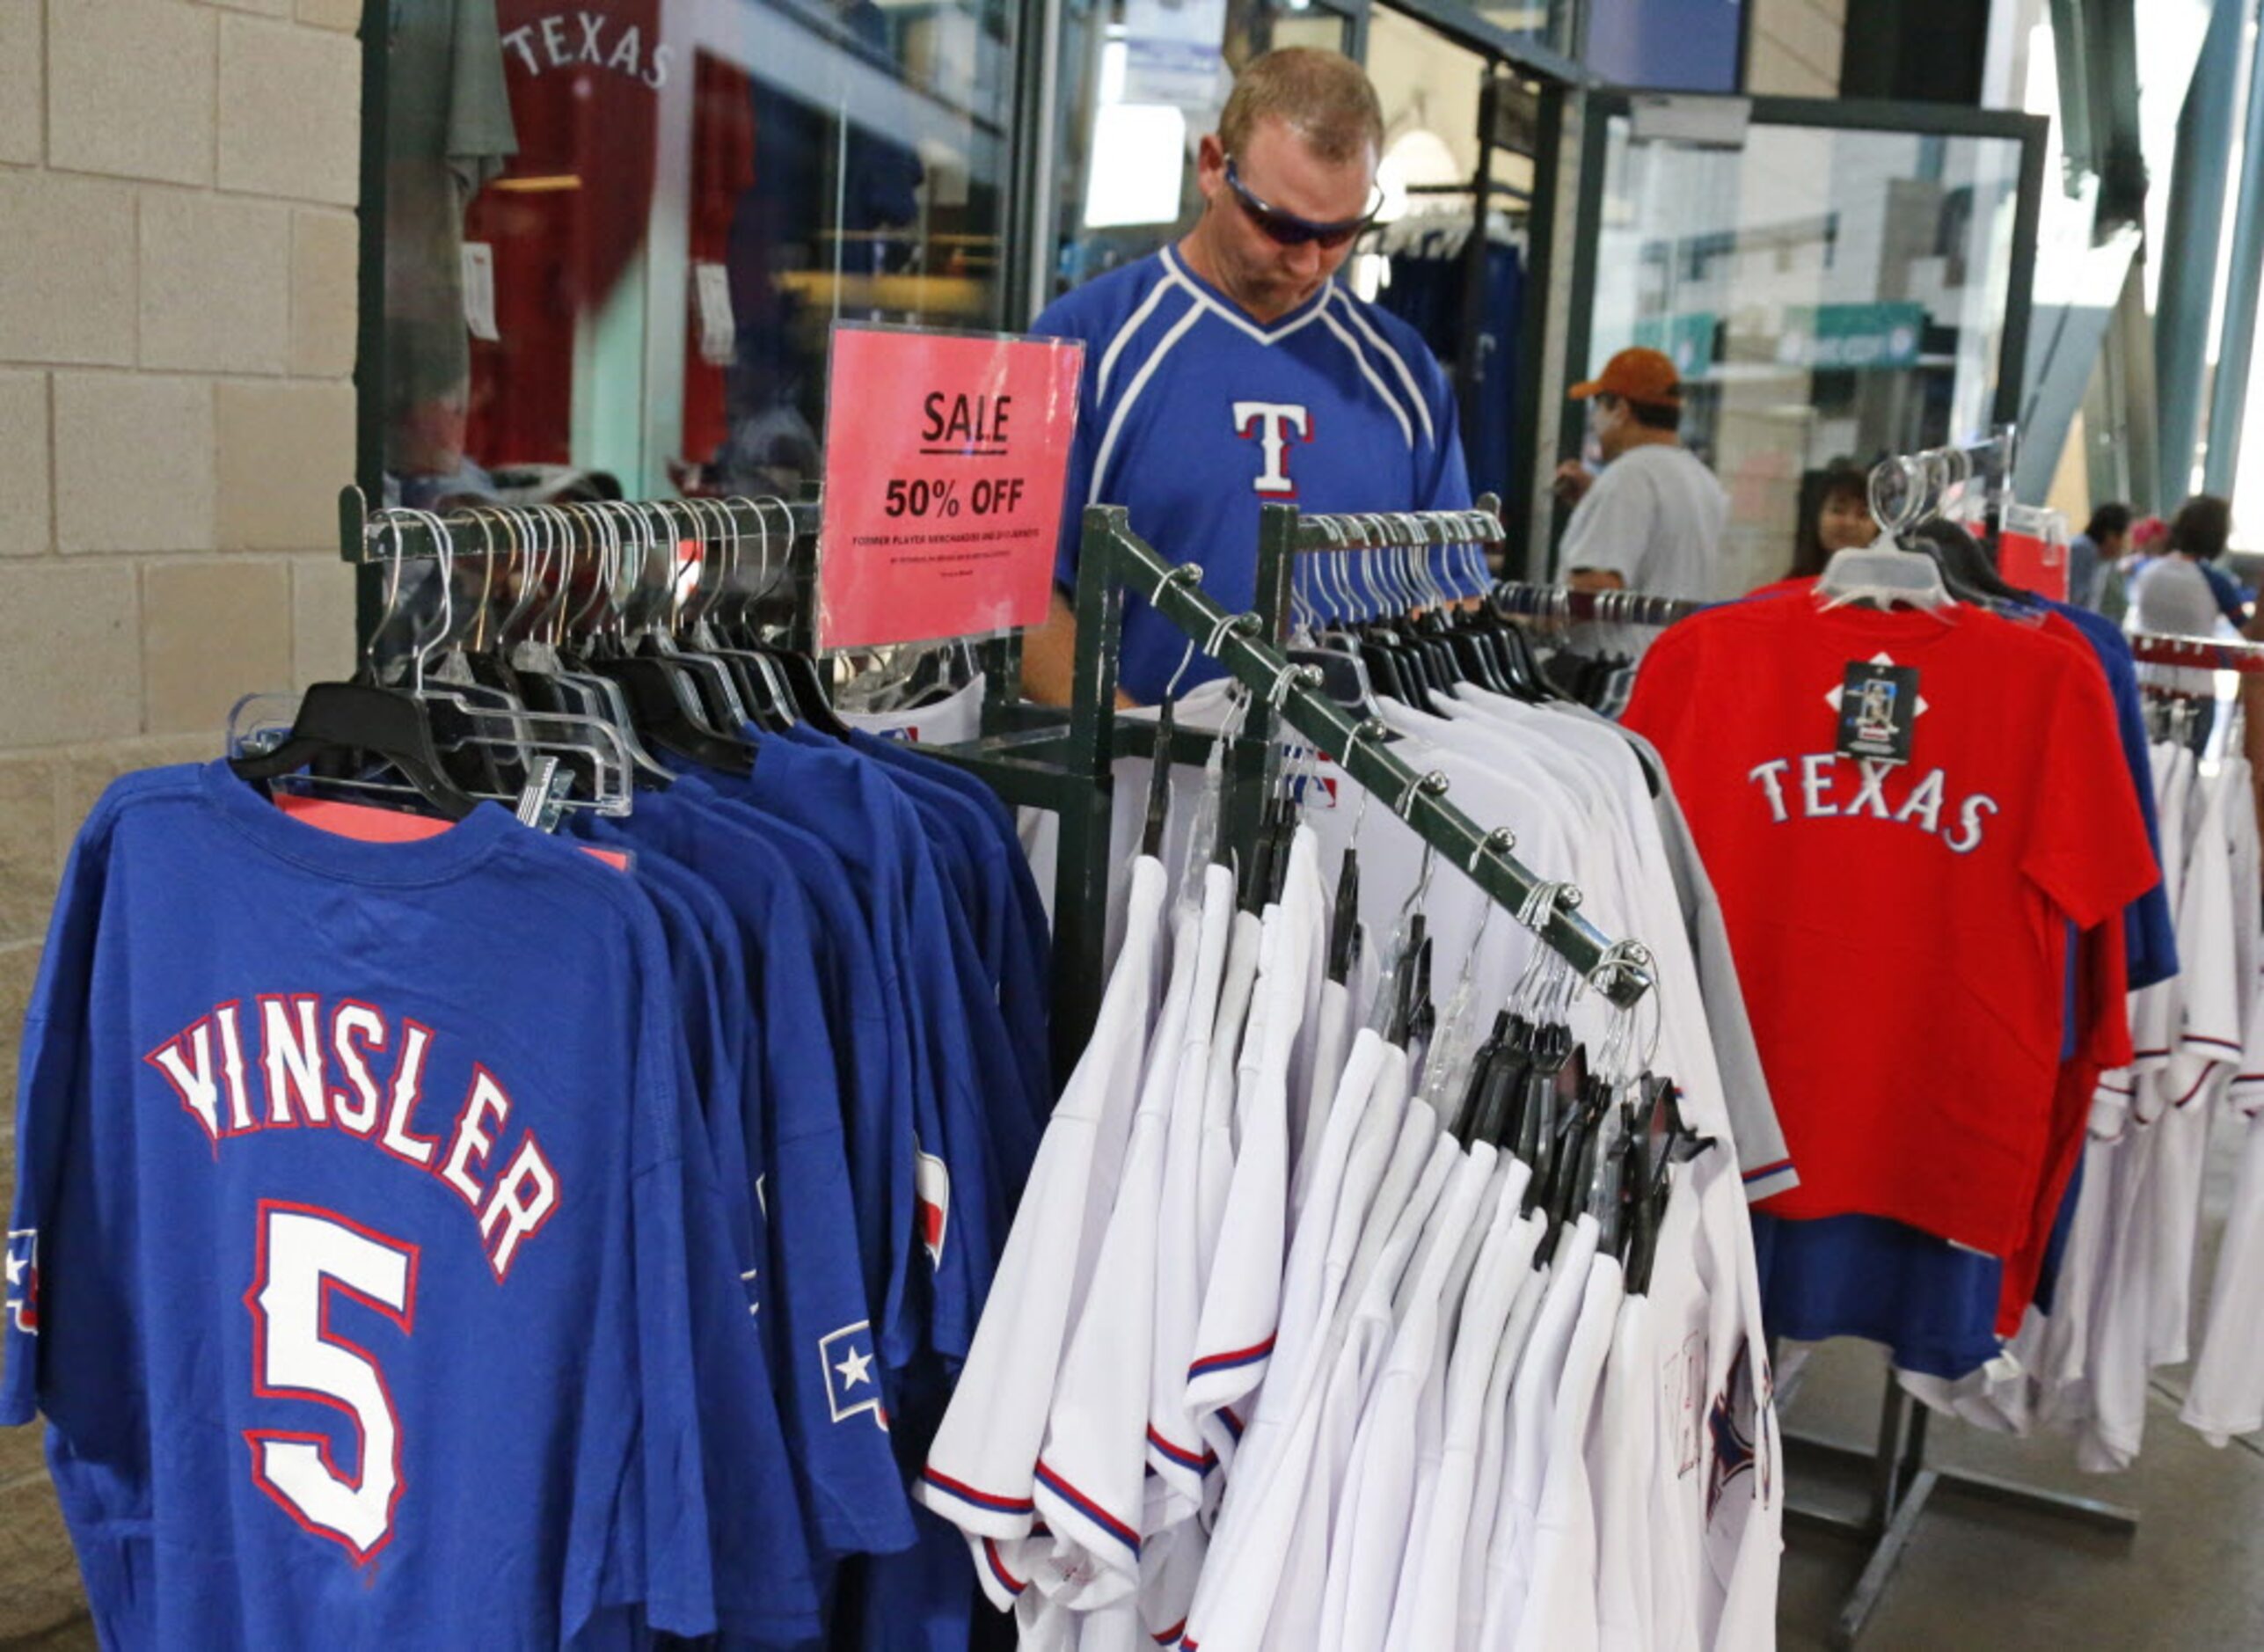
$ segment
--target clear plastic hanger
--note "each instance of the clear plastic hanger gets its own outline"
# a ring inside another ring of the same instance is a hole
[[[1825,610],[1866,601],[1882,608],[1905,605],[1951,618],[1954,603],[1939,565],[1929,556],[1901,548],[1898,534],[1924,518],[1931,493],[1930,467],[1924,460],[1899,457],[1882,461],[1871,473],[1869,493],[1872,511],[1883,530],[1870,546],[1845,549],[1833,554],[1815,590]],[[1902,496],[1895,500],[1891,491],[1899,484]]]

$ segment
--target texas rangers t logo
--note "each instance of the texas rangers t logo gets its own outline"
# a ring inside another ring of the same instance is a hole
[[[1254,490],[1263,495],[1294,498],[1296,489],[1285,464],[1290,429],[1300,442],[1311,442],[1312,421],[1308,409],[1302,405],[1238,400],[1231,406],[1237,435],[1245,439],[1254,435],[1259,440],[1265,464],[1263,473],[1253,482]]]
[[[7,1288],[5,1306],[17,1330],[34,1335],[39,1332],[38,1301],[37,1230],[13,1230],[7,1234],[6,1263]]]

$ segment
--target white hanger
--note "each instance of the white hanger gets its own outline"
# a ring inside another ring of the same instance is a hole
[[[1939,567],[1930,556],[1901,549],[1895,535],[1924,517],[1927,506],[1928,467],[1924,461],[1895,457],[1873,468],[1869,483],[1870,508],[1882,531],[1871,545],[1836,552],[1815,588],[1825,610],[1867,600],[1883,608],[1899,605],[1920,609],[1949,619],[1954,603],[1944,583]],[[1899,506],[1890,512],[1884,496],[1890,479],[1900,477],[1902,485]]]

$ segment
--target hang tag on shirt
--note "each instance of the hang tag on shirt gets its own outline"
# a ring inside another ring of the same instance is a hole
[[[724,263],[702,261],[695,264],[694,294],[702,361],[712,365],[728,366],[735,358],[736,326],[733,309],[727,267]]]
[[[1901,764],[1910,760],[1914,725],[1918,705],[1918,672],[1916,668],[1860,661],[1846,666],[1839,709],[1838,754],[1852,758]]]
[[[495,278],[493,249],[488,243],[467,242],[461,245],[461,273],[465,323],[471,337],[486,341],[500,341],[497,317]]]

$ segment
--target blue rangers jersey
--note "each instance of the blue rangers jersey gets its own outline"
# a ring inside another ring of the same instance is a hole
[[[1463,508],[1472,502],[1453,398],[1444,375],[1413,328],[1333,283],[1270,325],[1261,327],[1168,248],[1062,296],[1038,318],[1033,332],[1082,340],[1087,347],[1056,579],[1074,588],[1081,511],[1093,502],[1127,507],[1134,531],[1175,561],[1199,561],[1208,591],[1231,610],[1248,609],[1254,598],[1259,511],[1267,502],[1293,502],[1309,513]],[[1143,703],[1160,698],[1179,665],[1187,640],[1135,594],[1127,602],[1121,671],[1122,688]],[[1476,589],[1482,569],[1468,549],[1435,553],[1434,574],[1463,593]],[[1194,660],[1180,688],[1219,674],[1215,662]]]
[[[106,1645],[536,1648],[618,1634],[624,1623],[693,1635],[724,1625],[789,1640],[817,1630],[816,1602],[779,1430],[682,1050],[664,933],[632,879],[486,807],[426,842],[363,844],[291,819],[216,764],[129,775],[105,794],[74,846],[35,990],[22,1052],[8,1350],[0,1423],[46,1414],[53,1476]]]

